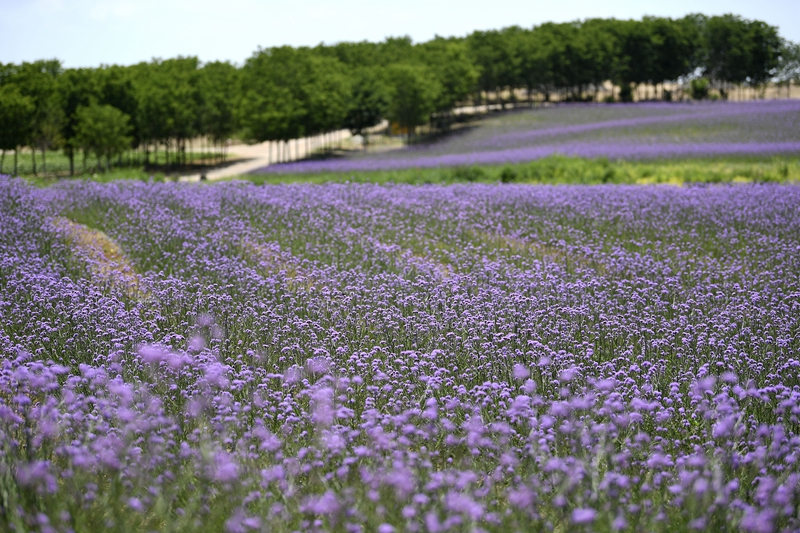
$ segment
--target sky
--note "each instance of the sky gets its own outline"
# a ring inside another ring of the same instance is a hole
[[[436,36],[463,36],[475,30],[497,29],[512,25],[529,27],[549,21],[563,22],[594,17],[628,19],[648,15],[676,17],[699,12],[709,15],[732,13],[751,19],[758,19],[778,27],[781,36],[800,43],[800,0],[788,0],[507,0],[495,3],[491,0],[407,0],[388,2],[376,0],[0,0],[0,62],[9,63],[57,58],[67,67],[94,67],[103,64],[128,65],[157,58],[196,56],[202,61],[228,60],[240,65],[259,48],[286,45],[298,46],[361,40],[380,41],[386,37],[408,35],[417,43]]]

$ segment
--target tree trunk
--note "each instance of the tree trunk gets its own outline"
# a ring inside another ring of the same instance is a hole
[[[15,147],[14,158],[14,175],[18,177],[18,155],[19,147],[17,147],[16,149]]]
[[[71,148],[68,155],[70,166],[70,177],[74,177],[74,152]]]
[[[5,154],[5,149],[3,149],[1,154],[0,155],[0,174],[2,174],[3,170],[3,166]]]
[[[34,145],[31,149],[32,161],[32,171],[35,176],[37,175],[36,158],[36,152],[35,147]]]
[[[46,169],[46,148],[44,144],[43,143],[41,147],[42,157],[42,167],[43,173],[46,177],[47,170]]]

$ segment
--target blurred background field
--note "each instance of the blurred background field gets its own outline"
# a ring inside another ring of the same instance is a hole
[[[83,174],[104,180],[119,177],[209,180],[251,173],[319,173],[516,164],[556,154],[613,160],[689,158],[715,156],[767,156],[800,154],[797,87],[800,83],[800,45],[781,35],[777,26],[731,14],[690,14],[675,18],[646,16],[636,20],[601,18],[473,31],[466,35],[415,42],[409,37],[387,37],[380,42],[358,41],[258,48],[244,62],[202,61],[194,55],[91,68],[67,68],[58,58],[0,64],[0,149],[5,156],[0,172],[55,179]]]
[[[567,104],[501,112],[475,113],[448,133],[419,138],[417,142],[405,145],[387,131],[375,130],[365,151],[359,138],[342,131],[329,145],[296,142],[290,149],[297,153],[310,152],[306,159],[261,167],[246,174],[225,175],[243,161],[256,167],[278,151],[274,143],[230,146],[225,155],[225,166],[221,166],[222,152],[185,152],[183,167],[169,165],[165,150],[149,154],[149,165],[142,165],[140,152],[126,152],[111,161],[111,172],[98,171],[101,162],[94,155],[75,162],[78,168],[87,170],[83,177],[107,182],[117,179],[165,180],[194,179],[211,170],[213,179],[245,179],[254,183],[333,182],[424,183],[491,182],[596,184],[603,183],[647,184],[655,183],[796,182],[800,179],[800,99],[749,102],[602,104]],[[47,152],[47,173],[43,172],[41,154],[37,154],[39,175],[33,176],[30,151],[21,153],[18,163],[21,174],[40,186],[53,183],[67,176],[70,163],[62,151]],[[7,154],[4,164],[7,170],[11,161]]]
[[[525,163],[551,155],[562,154],[592,158],[604,157],[615,161],[658,160],[697,158],[699,166],[705,157],[795,155],[800,153],[800,99],[738,103],[700,103],[682,104],[648,103],[625,105],[571,104],[485,115],[448,134],[395,150],[362,153],[354,151],[325,159],[301,161],[269,166],[255,172],[272,173],[310,173],[393,170],[407,168],[448,167]]]

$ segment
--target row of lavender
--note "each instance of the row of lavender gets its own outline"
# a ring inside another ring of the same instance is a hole
[[[256,173],[300,173],[366,171],[523,163],[555,154],[592,158],[633,159],[686,158],[735,155],[768,156],[800,153],[800,100],[774,100],[740,103],[704,103],[680,104],[646,103],[631,105],[568,105],[550,109],[528,110],[488,120],[481,126],[431,144],[409,146],[401,150],[331,160],[310,160],[264,167]]]
[[[413,187],[357,185],[256,187],[233,183],[211,187],[133,183],[75,183],[43,190],[0,177],[0,529],[16,531],[532,531],[800,531],[800,233],[800,188],[783,186],[696,188]],[[57,216],[87,225],[115,239],[139,274],[115,268],[70,240]]]

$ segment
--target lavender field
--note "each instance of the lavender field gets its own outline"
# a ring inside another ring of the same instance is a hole
[[[627,160],[686,158],[713,156],[752,156],[800,154],[800,100],[770,100],[745,102],[663,103],[566,105],[507,113],[486,119],[478,126],[463,130],[432,144],[414,145],[395,151],[356,155],[338,159],[302,161],[264,167],[255,173],[303,173],[388,170],[397,169],[509,164],[531,161],[555,154],[592,158],[602,157]]]
[[[0,530],[55,532],[126,531],[284,532],[737,531],[768,533],[800,530],[800,187],[781,185],[689,187],[463,185],[418,187],[344,184],[279,186],[71,182],[43,190],[0,176]]]

